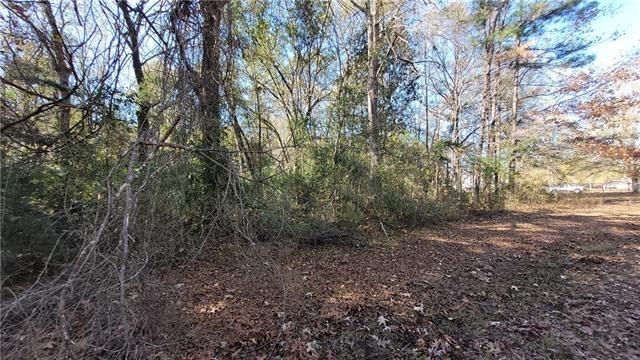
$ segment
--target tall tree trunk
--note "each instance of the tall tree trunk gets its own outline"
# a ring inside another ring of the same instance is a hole
[[[499,192],[499,182],[498,161],[497,157],[498,153],[497,128],[501,110],[498,100],[498,83],[500,76],[501,63],[497,59],[495,66],[495,74],[492,76],[493,80],[491,86],[491,112],[488,132],[487,151],[491,164],[491,172],[487,172],[487,178],[485,181],[487,189],[487,200],[492,208],[495,204],[495,197]]]
[[[425,78],[424,82],[425,90],[425,148],[428,154],[430,150],[429,143],[429,87],[430,67],[430,63],[426,60],[424,64],[425,68]],[[424,58],[427,59],[427,44],[425,40],[424,53]],[[418,138],[419,141],[419,135]]]
[[[380,132],[378,108],[378,79],[379,61],[378,57],[379,17],[377,0],[369,0],[369,12],[367,22],[368,69],[367,101],[368,117],[368,144],[372,171],[381,162],[380,139]]]
[[[436,197],[438,198],[440,195],[440,183],[442,162],[439,153],[435,161],[436,165],[435,174],[435,181]],[[440,132],[440,123],[441,125],[440,117],[436,115],[435,118],[436,123],[434,129],[431,141],[432,147],[433,150],[433,144],[436,144],[440,140],[439,136]]]
[[[515,186],[516,164],[517,152],[516,148],[517,144],[516,132],[519,119],[518,117],[519,103],[519,71],[517,63],[514,72],[514,79],[512,87],[512,97],[509,141],[510,149],[509,170],[508,181],[510,190],[513,191]]]
[[[491,73],[493,57],[493,50],[488,44],[485,48],[485,61],[483,75],[482,109],[481,126],[478,144],[477,159],[474,170],[474,193],[475,203],[479,205],[480,199],[480,195],[482,171],[481,161],[484,155],[484,150],[485,134],[487,130],[490,116],[490,97],[491,77]]]
[[[485,139],[489,139],[488,131],[491,112],[492,73],[493,63],[495,52],[495,42],[494,37],[498,19],[503,4],[495,4],[487,2],[484,6],[488,6],[489,13],[488,17],[484,22],[484,57],[483,80],[481,128],[477,154],[478,160],[476,163],[474,171],[474,193],[475,203],[478,205],[480,201],[480,192],[482,184],[482,166],[480,162],[485,153],[484,149]]]
[[[69,136],[71,115],[71,95],[70,80],[72,73],[70,66],[71,62],[70,55],[68,56],[62,33],[57,23],[49,0],[45,0],[40,2],[45,16],[50,27],[52,41],[50,46],[52,54],[52,64],[58,78],[59,92],[59,109],[58,114],[59,130],[63,137]]]
[[[258,143],[257,152],[258,150],[257,159],[257,170],[259,175],[262,176],[263,166],[264,168],[263,160],[263,156],[262,152],[264,151],[263,140],[263,128],[262,111],[260,95],[260,91],[261,91],[259,86],[254,86],[255,91],[256,103],[256,112],[258,131]],[[288,161],[287,150],[286,148],[282,147],[283,154],[285,161]]]
[[[458,191],[462,191],[462,184],[461,163],[459,151],[460,139],[460,133],[459,116],[461,107],[459,102],[460,102],[458,95],[454,91],[454,104],[452,113],[451,117],[452,129],[451,137],[452,145],[452,160],[453,178],[454,186]]]
[[[221,74],[219,61],[220,57],[220,28],[223,9],[227,1],[201,1],[200,6],[203,18],[202,37],[202,59],[200,80],[199,109],[199,115],[201,123],[202,143],[204,150],[203,160],[205,165],[204,181],[215,189],[226,179],[226,157],[222,152],[221,142],[222,130],[220,115],[220,104]]]
[[[517,152],[516,148],[517,142],[516,133],[519,120],[518,116],[519,106],[520,63],[517,54],[514,64],[512,88],[511,111],[509,135],[509,142],[510,150],[508,182],[509,190],[514,191],[515,187],[516,164]],[[519,47],[521,43],[520,36],[517,36],[516,46]]]
[[[149,141],[151,136],[148,116],[151,105],[144,91],[145,78],[142,61],[140,55],[140,47],[138,29],[130,14],[130,8],[126,0],[119,0],[118,5],[122,12],[127,29],[128,44],[131,51],[132,64],[138,88],[137,98],[139,107],[137,111],[137,132],[139,137],[143,143]],[[147,156],[145,145],[140,144],[139,161],[144,162]]]

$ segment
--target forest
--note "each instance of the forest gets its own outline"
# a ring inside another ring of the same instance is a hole
[[[603,34],[596,23],[621,10],[602,0],[0,0],[0,113],[1,355],[7,359],[166,359],[237,358],[241,359],[570,358],[640,358],[640,265],[640,43],[603,65],[594,49],[623,35],[613,31]]]

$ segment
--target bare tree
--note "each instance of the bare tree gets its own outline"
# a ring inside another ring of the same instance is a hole
[[[137,122],[137,126],[138,136],[144,139],[147,143],[151,139],[149,120],[149,113],[151,106],[148,96],[144,93],[145,89],[145,73],[143,67],[143,63],[141,59],[140,50],[141,45],[139,31],[143,18],[141,14],[144,12],[144,2],[140,3],[137,9],[132,9],[126,0],[118,0],[118,6],[122,12],[126,28],[127,43],[131,51],[131,60],[138,88],[137,101],[138,99]],[[144,145],[141,145],[139,157],[142,162],[146,159],[146,153]],[[138,14],[137,20],[134,21],[131,15],[132,11]]]

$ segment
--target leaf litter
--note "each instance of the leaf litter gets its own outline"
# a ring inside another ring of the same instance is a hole
[[[416,358],[570,358],[621,359],[640,358],[640,245],[640,197],[628,197],[619,201],[610,201],[589,209],[556,208],[504,213],[488,218],[467,218],[392,236],[390,241],[375,246],[353,247],[297,247],[283,255],[265,245],[270,263],[236,256],[236,248],[231,246],[211,250],[210,261],[166,275],[168,293],[162,306],[156,310],[163,314],[157,326],[159,349],[175,358],[189,359],[212,358]]]

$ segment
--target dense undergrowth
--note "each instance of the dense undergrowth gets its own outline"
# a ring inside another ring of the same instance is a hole
[[[133,237],[140,243],[154,248],[148,256],[168,261],[179,253],[201,248],[197,243],[231,235],[248,242],[304,239],[317,231],[329,229],[362,232],[414,227],[440,221],[469,206],[468,195],[446,188],[437,195],[430,182],[431,170],[422,164],[412,164],[406,159],[390,157],[384,165],[372,173],[364,157],[349,151],[334,156],[332,148],[319,146],[308,149],[297,156],[306,159],[287,171],[265,167],[260,179],[254,181],[240,176],[233,168],[221,194],[211,194],[202,180],[198,158],[188,153],[161,153],[138,169],[135,212],[131,221]],[[68,262],[80,248],[88,232],[99,225],[99,218],[110,205],[117,211],[122,211],[122,204],[113,196],[124,179],[124,163],[117,169],[120,158],[87,153],[81,156],[94,156],[93,168],[82,168],[68,165],[81,160],[76,152],[72,159],[52,162],[35,159],[4,166],[2,194],[3,272],[5,282],[35,275],[46,266]]]

